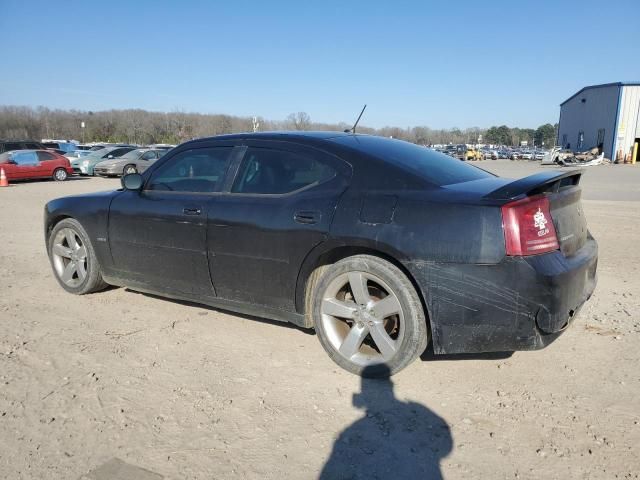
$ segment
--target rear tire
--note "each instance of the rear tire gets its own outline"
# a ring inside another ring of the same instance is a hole
[[[63,168],[59,168],[55,169],[52,175],[53,180],[58,181],[65,181],[68,179],[68,175],[67,171]]]
[[[313,282],[309,298],[315,327],[320,343],[333,361],[345,370],[358,375],[369,377],[382,377],[395,374],[414,361],[426,348],[428,341],[427,323],[421,301],[412,283],[400,269],[391,263],[372,255],[356,255],[339,261],[323,268],[317,281]]]
[[[47,244],[49,257],[51,262],[55,278],[67,292],[79,295],[95,292],[105,288],[109,285],[103,280],[99,263],[88,235],[82,226],[76,219],[66,218],[57,223],[50,233]]]

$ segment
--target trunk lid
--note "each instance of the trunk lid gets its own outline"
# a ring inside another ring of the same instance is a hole
[[[496,201],[511,201],[530,196],[544,194],[549,200],[550,212],[556,232],[561,251],[567,257],[574,255],[586,243],[588,234],[586,220],[581,203],[581,189],[579,183],[583,170],[572,170],[559,172],[555,171],[543,172],[508,183],[485,195],[484,199]]]

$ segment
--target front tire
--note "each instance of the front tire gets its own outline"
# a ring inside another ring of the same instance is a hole
[[[138,173],[135,165],[126,165],[123,170],[123,175],[133,174]]]
[[[323,268],[318,279],[311,287],[311,308],[317,334],[320,342],[332,360],[345,370],[355,374],[370,377],[394,375],[415,360],[426,348],[428,341],[428,333],[424,311],[419,297],[412,283],[398,267],[380,258],[369,255],[356,255],[339,261]]]
[[[101,269],[88,235],[82,226],[76,219],[66,218],[57,223],[52,230],[48,240],[48,252],[55,278],[67,292],[79,295],[95,292],[108,287],[101,274]]]

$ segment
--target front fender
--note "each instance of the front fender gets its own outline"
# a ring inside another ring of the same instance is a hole
[[[111,200],[120,192],[114,191],[64,197],[52,200],[45,205],[44,214],[44,223],[45,245],[48,245],[50,234],[56,223],[65,218],[73,218],[81,223],[87,233],[94,249],[99,262],[102,268],[108,271],[113,264],[108,244],[108,217]]]

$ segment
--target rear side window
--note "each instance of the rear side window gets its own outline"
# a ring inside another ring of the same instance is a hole
[[[56,156],[48,152],[44,152],[40,151],[41,152],[37,152],[38,157],[40,161],[44,161],[55,160],[58,158]]]
[[[149,160],[157,158],[155,152],[151,151],[144,153],[141,157],[142,160]]]
[[[322,182],[335,176],[335,170],[330,166],[311,157],[292,152],[272,149],[251,147],[247,151],[242,165],[232,188],[232,192],[237,193],[268,194],[283,194],[293,192],[314,184]]]
[[[397,166],[418,176],[434,185],[441,186],[493,177],[493,175],[470,164],[433,150],[403,141],[373,136],[356,136],[351,135],[334,138],[331,141],[344,145]]]
[[[204,193],[220,192],[230,159],[233,147],[214,147],[188,150],[176,155],[158,169],[154,174],[146,188],[147,190]]]

